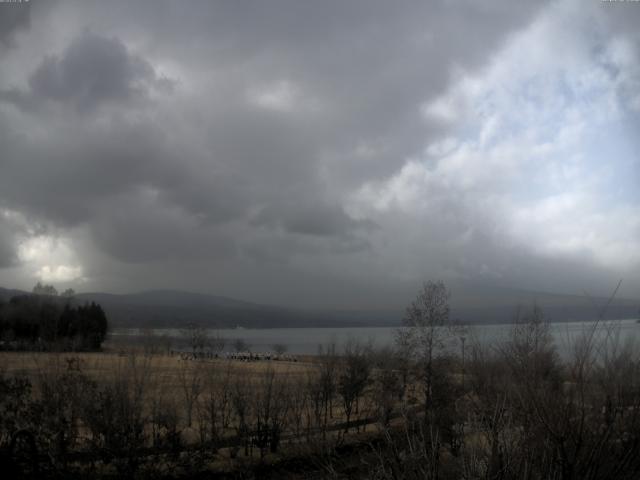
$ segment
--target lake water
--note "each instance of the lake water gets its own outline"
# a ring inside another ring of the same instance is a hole
[[[363,343],[370,343],[376,347],[393,346],[397,327],[360,327],[356,328],[289,328],[267,329],[211,329],[207,331],[211,337],[219,336],[225,339],[225,351],[233,351],[233,341],[241,338],[253,352],[265,352],[273,350],[273,344],[284,344],[290,354],[314,354],[318,352],[318,346],[335,343],[339,351],[348,341],[353,340]],[[497,345],[506,340],[514,325],[510,324],[469,326],[465,334],[467,346],[474,342],[486,345]],[[640,324],[635,320],[614,320],[600,323],[598,335],[603,336],[607,335],[619,344],[640,339]],[[552,323],[550,330],[559,352],[566,353],[574,340],[585,333],[593,324],[589,322]],[[156,335],[166,335],[175,339],[176,348],[180,348],[178,344],[183,343],[185,338],[184,330],[176,329],[153,329]],[[143,333],[138,329],[116,329],[111,333],[115,337],[137,337]]]

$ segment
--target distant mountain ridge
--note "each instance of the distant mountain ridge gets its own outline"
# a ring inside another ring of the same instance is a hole
[[[140,327],[148,326],[161,327],[180,327],[192,323],[210,327],[227,328],[239,327],[250,328],[321,327],[363,326],[369,323],[361,317],[360,312],[353,314],[348,313],[330,312],[297,309],[253,303],[228,297],[172,290],[152,290],[131,294],[118,295],[99,293],[87,293],[75,295],[77,301],[95,301],[103,306],[115,326]],[[377,322],[381,320],[378,315]]]
[[[381,311],[352,311],[299,309],[253,303],[228,297],[174,290],[151,290],[129,294],[114,294],[97,292],[76,294],[75,302],[82,303],[94,301],[104,307],[112,327],[133,327],[180,328],[192,322],[207,327],[228,328],[241,327],[248,328],[326,327],[383,326],[398,326],[404,314],[404,309],[392,309]],[[546,318],[551,321],[583,321],[594,320],[598,313],[591,301],[602,307],[607,301],[603,298],[589,298],[578,295],[563,295],[512,289],[493,289],[474,293],[467,292],[452,299],[451,317],[463,323],[505,323],[513,321],[518,305],[527,308],[535,301],[543,310]],[[607,319],[637,318],[640,301],[631,299],[615,299],[607,310]],[[0,288],[0,299],[7,301],[10,297],[29,293],[23,291]]]
[[[257,304],[228,297],[211,295],[177,290],[161,289],[157,290],[151,290],[128,294],[114,294],[95,292],[82,293],[77,295],[78,298],[88,298],[96,300],[101,299],[112,302],[135,304],[147,304],[152,303],[158,305],[164,305],[169,306],[174,305],[187,304],[197,306],[213,305],[231,307],[240,307],[261,306]]]
[[[12,297],[14,296],[21,295],[28,293],[24,291],[15,289],[8,289],[0,287],[0,300],[2,300],[6,301]]]

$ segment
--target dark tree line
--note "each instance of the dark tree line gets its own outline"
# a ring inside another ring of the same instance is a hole
[[[0,345],[5,349],[34,349],[47,350],[51,349],[72,350],[99,350],[106,336],[108,325],[107,317],[101,306],[95,303],[73,306],[70,297],[59,297],[55,295],[36,293],[14,296],[6,303],[0,303]]]

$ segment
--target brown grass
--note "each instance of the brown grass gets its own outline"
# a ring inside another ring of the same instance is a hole
[[[249,379],[259,378],[270,368],[280,375],[285,375],[291,378],[301,377],[316,367],[310,362],[266,361],[249,362],[221,359],[195,360],[182,360],[179,355],[168,356],[162,355],[152,355],[146,356],[139,354],[102,352],[98,353],[77,353],[21,352],[0,352],[0,370],[10,375],[23,375],[33,379],[42,374],[62,373],[74,370],[77,366],[81,372],[96,381],[111,379],[120,372],[126,370],[134,357],[140,366],[144,365],[145,370],[149,377],[162,380],[160,387],[172,389],[178,387],[178,377],[183,368],[194,371],[199,368],[224,369],[230,366],[234,375],[240,375]]]

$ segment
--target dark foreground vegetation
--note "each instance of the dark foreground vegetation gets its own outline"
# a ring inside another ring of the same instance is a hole
[[[262,364],[227,360],[186,360],[147,352],[75,356],[36,354],[32,371],[10,364],[19,353],[3,353],[6,371],[0,378],[0,459],[3,471],[15,476],[73,478],[96,477],[119,478],[320,478],[413,479],[640,479],[640,356],[631,343],[621,344],[614,325],[597,320],[569,345],[561,360],[539,308],[520,313],[508,339],[489,348],[482,347],[463,329],[449,323],[448,294],[442,283],[427,283],[407,312],[405,329],[399,332],[396,349],[380,351],[352,342],[339,352],[329,345],[307,362]],[[99,372],[89,364],[92,358],[106,363]],[[37,355],[49,355],[44,363]]]

